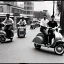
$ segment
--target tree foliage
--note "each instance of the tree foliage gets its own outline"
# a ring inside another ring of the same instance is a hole
[[[57,7],[59,14],[61,11],[61,1],[57,1]]]

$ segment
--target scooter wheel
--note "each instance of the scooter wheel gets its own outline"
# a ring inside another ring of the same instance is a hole
[[[54,49],[54,52],[59,55],[63,55],[64,51],[63,45],[61,44],[57,45]]]
[[[40,49],[41,47],[42,46],[34,43],[34,45],[36,49]]]

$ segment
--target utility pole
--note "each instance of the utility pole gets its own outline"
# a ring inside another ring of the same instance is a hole
[[[54,9],[55,1],[53,1],[53,17],[54,15]]]

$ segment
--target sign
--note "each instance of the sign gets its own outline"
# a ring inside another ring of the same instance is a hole
[[[20,16],[20,13],[14,13],[13,16]]]

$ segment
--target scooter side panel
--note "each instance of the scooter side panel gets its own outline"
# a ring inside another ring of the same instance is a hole
[[[44,38],[42,37],[43,35],[44,34],[41,33],[37,34],[35,38],[34,38],[32,42],[36,43],[41,44],[44,42]]]
[[[20,27],[19,32],[20,33],[18,33],[20,37],[24,36],[26,33],[24,29],[22,31]]]
[[[62,41],[62,37],[63,38],[61,34],[59,32],[55,32],[55,39],[51,47],[54,47],[55,46],[57,42],[62,42],[63,44],[64,41]]]

